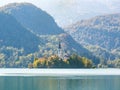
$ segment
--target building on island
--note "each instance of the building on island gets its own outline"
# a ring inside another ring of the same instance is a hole
[[[61,42],[59,40],[58,51],[58,57],[63,60],[70,58],[69,57],[69,56],[66,50],[64,50],[64,47],[63,47]]]

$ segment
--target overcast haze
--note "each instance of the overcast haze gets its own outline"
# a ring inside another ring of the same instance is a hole
[[[27,2],[32,3],[38,7],[44,10],[54,17],[54,18],[58,24],[62,26],[64,25],[68,25],[72,23],[73,23],[78,20],[90,18],[94,16],[106,14],[115,13],[119,13],[120,9],[120,0],[18,0],[20,1],[16,0],[0,0],[0,6],[7,5],[5,4],[16,2]]]

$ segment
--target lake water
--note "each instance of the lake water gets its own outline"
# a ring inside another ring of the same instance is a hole
[[[98,76],[68,76],[70,77],[64,76],[66,77],[62,76],[0,76],[0,90],[120,90],[120,76],[118,75],[112,76],[102,75],[104,76],[99,75],[101,76],[96,75]]]

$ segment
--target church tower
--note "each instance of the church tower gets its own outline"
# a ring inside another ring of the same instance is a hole
[[[59,42],[58,49],[58,57],[62,59],[63,59],[63,52],[61,42]]]

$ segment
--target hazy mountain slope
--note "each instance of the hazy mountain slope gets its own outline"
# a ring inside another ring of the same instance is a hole
[[[16,19],[10,15],[6,14],[2,12],[0,12],[0,47],[5,46],[11,46],[16,48],[20,48],[18,49],[23,48],[25,51],[25,53],[30,53],[34,52],[38,50],[38,44],[40,44],[40,39],[32,33],[24,28],[20,23],[18,23]]]
[[[98,46],[107,50],[112,53],[114,51],[112,50],[119,49],[120,47],[120,14],[112,14],[110,15],[98,16],[88,20],[83,20],[67,27],[64,29],[69,33],[70,33],[75,40],[81,44],[85,46],[87,45],[87,46],[91,45]]]
[[[35,6],[29,3],[11,3],[13,4],[9,4],[1,8],[0,10],[8,13],[12,15],[26,28],[27,28],[32,31],[36,33],[37,34],[43,35],[46,34],[44,35],[49,34],[59,34],[65,32],[59,27],[58,27],[53,18],[48,14]]]
[[[67,25],[69,25],[74,23],[80,20],[82,20],[94,17],[95,16],[106,14],[114,13],[118,13],[120,10],[120,0],[54,0],[54,1],[49,0],[45,1],[47,0],[42,0],[39,6],[40,7],[45,10],[53,16],[58,24],[63,27]],[[43,5],[45,4],[42,3],[49,3],[47,4]]]

